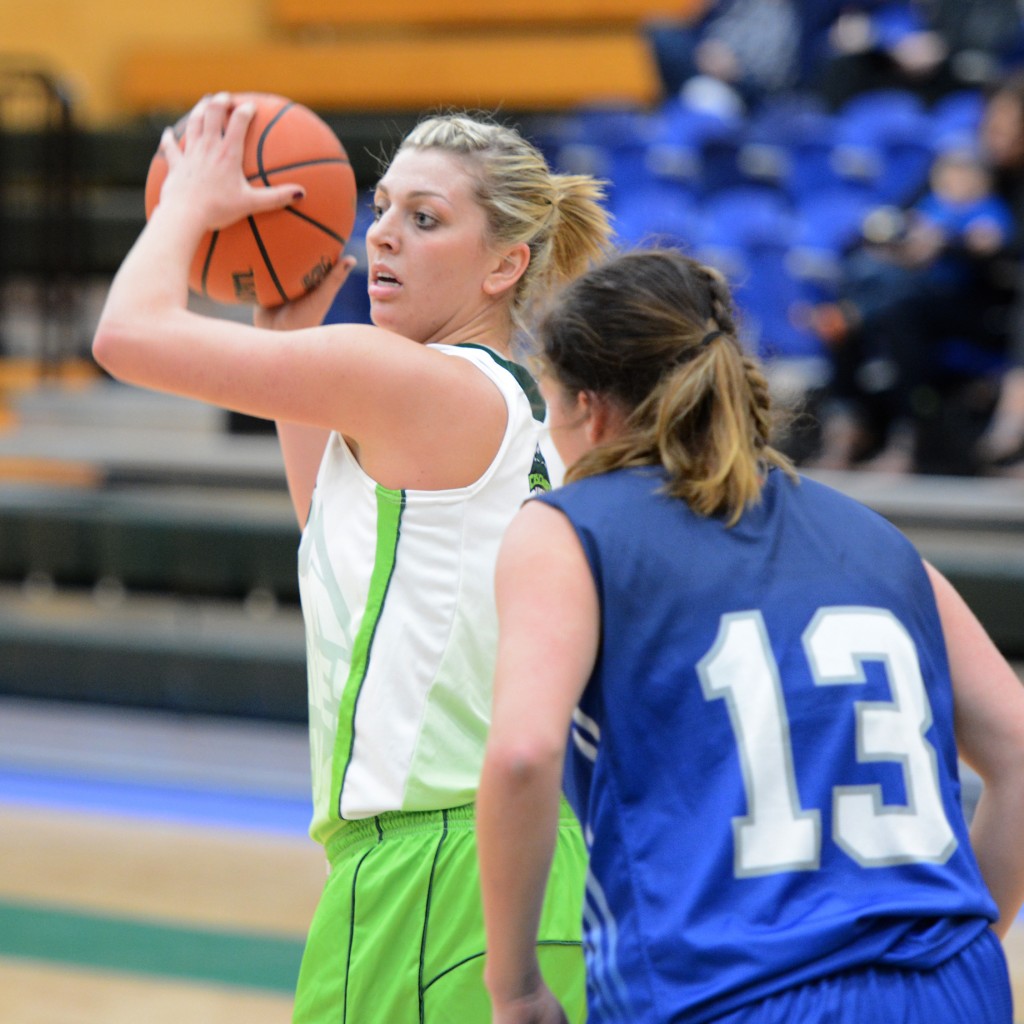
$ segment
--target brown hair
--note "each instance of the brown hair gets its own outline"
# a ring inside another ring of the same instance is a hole
[[[760,495],[766,468],[774,465],[795,476],[790,461],[770,445],[771,411],[768,384],[758,361],[745,352],[737,338],[732,298],[722,274],[668,248],[625,253],[586,274],[570,286],[545,318],[540,331],[544,363],[561,385],[572,395],[584,390],[614,400],[628,415],[626,434],[585,454],[567,470],[567,481],[629,466],[662,465],[668,472],[667,492],[686,501],[700,515],[723,515],[731,526]]]

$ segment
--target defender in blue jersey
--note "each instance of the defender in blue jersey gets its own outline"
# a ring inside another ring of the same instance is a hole
[[[1000,941],[1024,898],[1024,689],[960,597],[889,522],[828,487],[798,476],[769,442],[769,402],[764,376],[736,340],[730,298],[721,275],[671,250],[622,255],[575,283],[548,317],[542,332],[553,437],[568,467],[566,486],[527,504],[507,532],[498,568],[500,639],[493,722],[479,799],[481,872],[488,934],[488,978],[496,1023],[558,1024],[565,1017],[537,973],[534,944],[562,781],[584,828],[590,855],[584,914],[589,1024],[958,1022],[1011,1024],[1013,1007]],[[960,806],[959,755],[979,771],[986,785],[970,835]]]

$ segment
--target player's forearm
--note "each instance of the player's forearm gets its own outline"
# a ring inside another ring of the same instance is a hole
[[[479,853],[488,948],[485,979],[495,1005],[520,999],[536,990],[542,982],[536,955],[536,942],[542,905],[557,834],[561,777],[560,764],[553,758],[538,762],[525,762],[493,748],[487,754],[478,799]]]
[[[1024,848],[1021,844],[1021,837],[1024,833],[1024,776],[986,784],[972,823],[971,834],[972,845],[985,881],[999,909],[1000,917],[993,929],[1003,938],[1024,903]]]
[[[111,284],[99,321],[93,343],[93,352],[98,362],[116,376],[132,379],[132,368],[140,358],[146,359],[146,350],[162,345],[165,336],[174,329],[176,316],[188,317],[188,266],[205,229],[188,212],[169,205],[155,208],[151,219],[121,265]]]
[[[112,317],[133,317],[185,307],[188,295],[188,269],[199,242],[206,230],[198,211],[189,208],[187,204],[167,199],[156,206],[148,222],[116,274],[103,313]]]

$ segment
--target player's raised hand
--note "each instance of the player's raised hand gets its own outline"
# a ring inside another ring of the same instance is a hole
[[[229,93],[203,97],[188,115],[183,137],[180,143],[171,128],[165,129],[160,139],[160,151],[167,162],[168,174],[161,189],[160,205],[175,205],[197,217],[208,231],[222,229],[249,215],[282,208],[302,197],[304,191],[299,184],[289,183],[265,187],[254,187],[247,179],[243,170],[243,155],[246,133],[256,111],[255,105],[247,100],[235,106]]]
[[[334,299],[356,264],[356,257],[346,256],[336,263],[317,286],[299,298],[271,308],[254,307],[254,326],[276,330],[293,330],[321,325]]]

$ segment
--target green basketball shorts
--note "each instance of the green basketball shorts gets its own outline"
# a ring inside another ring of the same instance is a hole
[[[442,811],[390,813],[345,825],[326,845],[331,870],[310,928],[300,970],[293,1020],[301,1024],[491,1024],[491,1006],[483,981],[485,942],[478,868],[474,808],[469,805]],[[562,1001],[573,1024],[585,1022],[585,972],[580,937],[586,854],[578,823],[564,800],[555,853],[539,934],[538,955],[545,980]]]

